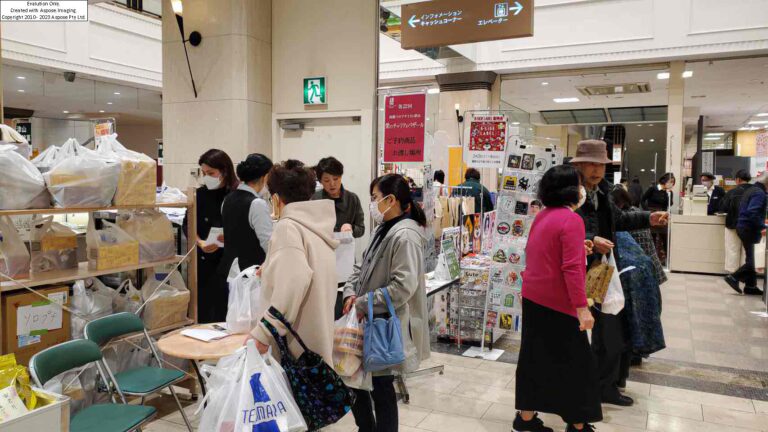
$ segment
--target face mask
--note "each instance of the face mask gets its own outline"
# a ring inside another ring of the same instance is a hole
[[[219,178],[214,177],[206,175],[202,177],[202,180],[203,184],[210,190],[215,190],[220,188],[221,186],[221,179]]]
[[[587,194],[586,190],[584,186],[580,186],[580,197],[576,209],[581,208],[585,203],[587,198]]]
[[[376,224],[383,224],[384,220],[385,213],[388,212],[391,207],[391,205],[383,212],[379,211],[378,204],[386,198],[386,197],[381,200],[370,203],[370,214],[372,218]]]
[[[711,181],[703,181],[702,184],[703,185],[708,189],[712,187],[713,182]]]

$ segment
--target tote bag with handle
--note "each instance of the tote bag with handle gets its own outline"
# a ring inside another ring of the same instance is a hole
[[[382,318],[374,318],[373,311],[373,304],[374,292],[368,292],[368,318],[364,330],[364,370],[368,372],[374,372],[389,369],[404,362],[405,356],[400,322],[396,314],[387,289],[380,288],[386,302],[390,317],[386,319]]]

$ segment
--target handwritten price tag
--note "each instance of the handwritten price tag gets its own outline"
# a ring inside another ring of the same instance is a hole
[[[32,305],[19,307],[17,310],[17,335],[22,336],[26,336],[35,333],[46,332],[49,330],[54,330],[62,327],[62,309],[57,305],[50,302],[40,302]]]

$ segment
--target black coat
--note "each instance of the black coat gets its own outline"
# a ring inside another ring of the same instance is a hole
[[[622,212],[615,204],[610,196],[610,192],[614,187],[604,179],[598,186],[599,191],[596,195],[598,199],[598,209],[596,210],[589,197],[583,206],[576,211],[581,216],[585,225],[586,239],[592,240],[597,236],[609,239],[616,243],[616,231],[628,231],[650,228],[650,213],[645,211],[631,212]],[[593,254],[589,259],[595,259],[598,254]],[[614,253],[618,256],[618,250],[614,249]]]
[[[652,186],[644,192],[641,202],[643,209],[648,210],[666,211],[673,203],[672,191],[659,190],[657,186]]]
[[[738,220],[741,201],[744,194],[752,185],[748,183],[744,183],[737,186],[733,189],[727,192],[724,197],[720,200],[719,207],[719,212],[726,213],[725,225],[729,229],[736,229]]]
[[[713,215],[718,212],[720,207],[720,203],[726,194],[724,189],[719,186],[714,186],[711,197],[709,197],[708,207],[707,212],[708,215]]]

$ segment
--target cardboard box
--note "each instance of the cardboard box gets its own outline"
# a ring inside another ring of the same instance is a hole
[[[89,248],[88,255],[89,269],[94,270],[105,270],[124,267],[135,266],[139,264],[139,243],[135,241],[125,243],[112,245],[106,245],[96,248]]]
[[[49,347],[70,340],[71,328],[70,314],[55,305],[50,305],[41,297],[30,292],[25,291],[2,295],[2,315],[3,325],[2,350],[3,354],[14,353],[19,364],[27,365],[32,355]],[[54,302],[62,302],[65,306],[70,303],[68,286],[53,286],[35,290]],[[30,329],[29,333],[19,335],[19,330]]]

